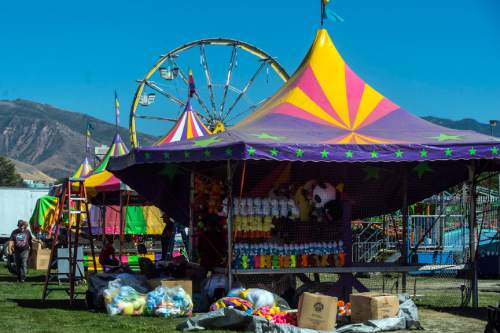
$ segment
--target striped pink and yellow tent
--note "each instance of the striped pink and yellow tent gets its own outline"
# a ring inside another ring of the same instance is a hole
[[[85,178],[89,176],[93,170],[88,158],[89,157],[85,157],[84,159],[77,169],[73,174],[71,177],[72,178]]]
[[[198,115],[192,108],[190,101],[188,100],[185,108],[179,119],[169,133],[156,143],[157,146],[161,146],[170,143],[188,139],[192,139],[211,134],[209,130],[203,123],[200,119]]]
[[[121,183],[119,179],[105,169],[111,157],[121,156],[127,154],[128,150],[123,141],[120,135],[116,133],[111,144],[109,149],[101,163],[85,181],[85,185],[88,193],[91,197],[98,192],[108,192],[120,190]]]

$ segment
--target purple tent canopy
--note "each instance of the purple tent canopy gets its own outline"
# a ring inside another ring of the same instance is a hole
[[[259,163],[267,164],[264,169],[283,161],[293,162],[291,181],[302,181],[312,177],[345,183],[347,191],[360,207],[352,209],[355,217],[368,216],[396,209],[401,205],[399,189],[403,175],[408,178],[409,202],[418,200],[467,179],[467,166],[474,162],[480,170],[499,169],[500,140],[471,131],[452,130],[428,122],[407,112],[372,88],[356,75],[344,61],[335,47],[326,30],[320,29],[306,57],[290,80],[260,108],[226,132],[189,140],[184,140],[159,147],[141,147],[124,156],[112,159],[109,169],[134,189],[162,207],[166,207],[164,194],[170,182],[165,180],[166,168],[181,163],[192,166],[200,162],[206,165],[228,160],[246,160],[254,166],[252,170],[259,170]]]

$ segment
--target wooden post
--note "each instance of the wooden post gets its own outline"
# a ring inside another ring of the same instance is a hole
[[[402,233],[402,255],[403,259],[402,263],[406,266],[408,263],[408,248],[409,244],[408,239],[408,201],[407,194],[408,190],[407,177],[407,171],[405,167],[403,170],[402,199],[402,226],[403,230]],[[407,284],[407,274],[405,271],[402,275],[402,292],[406,294]]]
[[[474,161],[469,168],[469,179],[468,183],[469,187],[469,246],[470,259],[471,279],[472,303],[472,307],[477,309],[478,305],[478,269],[477,256],[478,236],[477,231],[476,208],[476,173]]]
[[[232,250],[233,244],[232,237],[233,211],[232,182],[232,177],[233,179],[231,168],[231,162],[229,159],[227,162],[227,224],[227,256],[228,278],[228,287],[230,291],[232,288]]]

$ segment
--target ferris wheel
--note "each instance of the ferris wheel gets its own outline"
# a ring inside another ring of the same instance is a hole
[[[234,124],[257,108],[280,86],[289,79],[289,75],[276,59],[257,47],[238,40],[223,38],[209,38],[190,42],[180,46],[161,56],[142,79],[137,81],[138,85],[131,107],[129,123],[130,140],[132,147],[139,147],[137,132],[144,128],[153,126],[160,130],[164,128],[165,133],[170,126],[168,122],[175,122],[186,105],[189,83],[188,70],[192,69],[197,84],[191,103],[204,123],[213,132],[219,132]]]

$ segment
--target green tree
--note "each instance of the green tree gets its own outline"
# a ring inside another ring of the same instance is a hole
[[[24,186],[22,177],[18,174],[16,172],[14,164],[9,160],[3,156],[0,156],[0,186]]]

